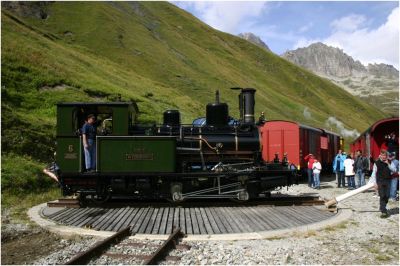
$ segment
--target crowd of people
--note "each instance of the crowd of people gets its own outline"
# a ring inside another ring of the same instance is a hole
[[[379,158],[373,162],[373,169],[370,178],[370,182],[376,183],[375,188],[379,195],[380,201],[380,210],[382,214],[381,217],[388,217],[386,206],[389,201],[395,202],[399,199],[397,194],[399,181],[399,160],[396,159],[396,152],[394,151],[389,152],[382,148]],[[333,173],[335,173],[338,188],[347,188],[349,191],[363,186],[366,184],[365,175],[370,172],[369,158],[363,155],[362,150],[357,150],[355,155],[347,153],[339,149],[338,152],[333,159],[332,163],[333,167]],[[304,159],[307,163],[308,186],[315,189],[320,189],[320,181],[321,165],[317,158],[312,154],[308,154]]]

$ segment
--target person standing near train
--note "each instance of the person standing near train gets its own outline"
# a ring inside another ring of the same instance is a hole
[[[308,165],[307,166],[308,184],[309,187],[315,187],[313,175],[313,171],[314,155],[310,153],[306,156],[305,156],[304,160],[307,161]]]
[[[322,169],[322,167],[319,161],[315,158],[312,166],[314,179],[314,188],[316,189],[320,189],[320,173]]]
[[[356,188],[355,181],[354,165],[354,161],[349,154],[347,156],[343,164],[344,164],[345,175],[348,181],[348,189],[351,190]]]
[[[97,131],[96,126],[96,119],[95,115],[91,114],[87,117],[87,122],[83,125],[82,130],[82,139],[84,148],[85,162],[86,171],[91,172],[95,171],[96,167],[96,135]]]
[[[368,170],[368,165],[369,167],[368,160],[365,156],[364,157],[361,150],[357,150],[356,152],[356,156],[354,164],[354,169],[356,177],[357,175],[358,186],[356,187],[360,187],[365,185],[365,174]]]
[[[373,171],[371,175],[371,180],[375,181],[378,191],[380,199],[380,205],[379,209],[381,213],[381,218],[385,218],[389,217],[389,215],[386,206],[388,202],[390,196],[391,180],[391,172],[395,172],[397,169],[393,169],[388,159],[387,151],[383,149],[380,152],[379,159],[374,162]]]
[[[338,188],[343,187],[341,186],[345,187],[344,167],[344,161],[346,158],[346,157],[343,153],[342,155],[342,150],[339,149],[337,155],[334,157],[333,162],[333,171],[336,175],[337,180],[337,184]]]
[[[396,158],[396,153],[394,152],[392,152],[388,158],[390,162],[392,170],[395,170],[391,172],[391,177],[390,194],[389,201],[395,202],[397,198],[397,194],[399,175],[399,162]]]

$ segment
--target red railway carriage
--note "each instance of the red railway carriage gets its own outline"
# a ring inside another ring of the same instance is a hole
[[[378,158],[381,149],[383,148],[388,149],[388,136],[392,133],[396,134],[395,143],[397,145],[396,150],[397,158],[398,156],[398,143],[399,121],[399,116],[394,118],[388,118],[380,120],[376,122],[369,128],[364,132],[355,140],[350,144],[350,149],[354,154],[357,150],[361,150],[364,154],[372,160],[374,160]]]
[[[279,120],[273,120],[265,123],[260,129],[263,149],[262,152],[262,156],[265,161],[272,161],[278,152],[281,160],[284,153],[287,153],[289,162],[293,164],[298,168],[307,168],[307,162],[303,159],[307,154],[311,153],[319,159],[324,169],[327,169],[331,165],[332,159],[343,143],[343,141],[339,135],[322,129],[302,125],[296,122]]]

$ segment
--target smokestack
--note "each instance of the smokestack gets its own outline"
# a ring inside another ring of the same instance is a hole
[[[241,110],[242,122],[242,123],[249,124],[254,124],[255,122],[254,112],[255,104],[255,94],[256,90],[252,88],[243,88],[239,97],[240,102],[239,105]]]
[[[215,103],[218,103],[216,104],[220,103],[220,101],[219,90],[216,90],[216,98]]]

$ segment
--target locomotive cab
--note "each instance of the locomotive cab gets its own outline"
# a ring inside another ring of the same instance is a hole
[[[57,156],[56,161],[63,173],[75,173],[84,171],[84,160],[81,129],[85,122],[88,115],[93,113],[97,118],[97,135],[101,136],[104,135],[114,136],[119,135],[128,135],[129,126],[133,124],[136,118],[137,110],[136,104],[129,102],[119,102],[115,103],[63,103],[57,104]]]

